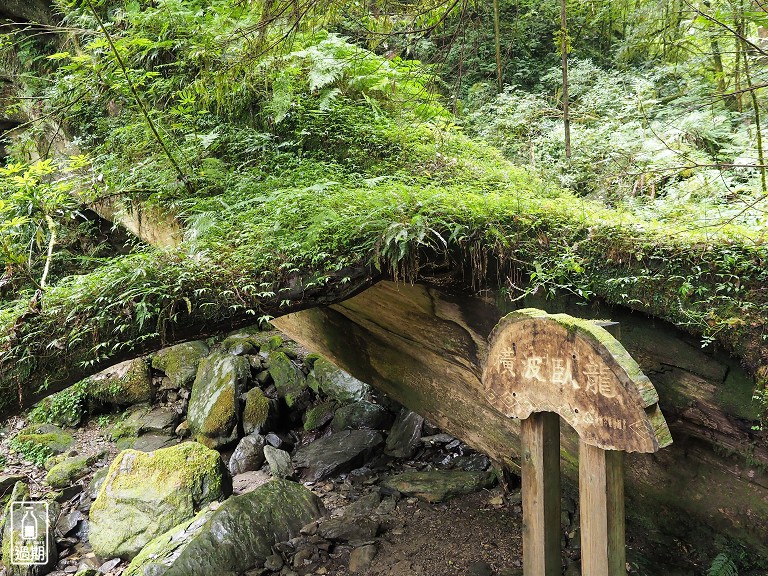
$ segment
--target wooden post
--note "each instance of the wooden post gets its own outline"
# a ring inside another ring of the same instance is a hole
[[[561,536],[560,523],[560,469],[559,416],[555,413],[533,413],[529,418],[521,421],[521,434],[522,456],[521,460],[523,520],[523,553],[524,575],[529,576],[559,576],[562,569],[560,543]]]
[[[579,448],[579,481],[581,528],[582,576],[622,576],[626,575],[623,453],[619,451],[607,451],[587,444],[580,439]]]

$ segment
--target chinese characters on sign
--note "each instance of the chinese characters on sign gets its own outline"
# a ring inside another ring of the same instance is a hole
[[[588,362],[579,374],[575,376],[572,368],[575,355],[570,358],[553,358],[547,355],[539,356],[532,354],[518,359],[511,348],[502,353],[500,361],[504,370],[513,378],[519,376],[528,381],[548,382],[555,385],[570,386],[574,390],[584,389],[586,392],[610,398],[616,397],[616,392],[613,373],[607,366],[592,362]]]

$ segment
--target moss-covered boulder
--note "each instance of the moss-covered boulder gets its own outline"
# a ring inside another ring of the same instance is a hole
[[[477,472],[449,470],[445,471],[435,470],[436,471],[407,472],[394,476],[381,483],[384,487],[396,490],[403,494],[415,496],[432,503],[439,502],[461,495],[475,492],[485,488],[490,488],[497,481],[494,472]]]
[[[301,528],[323,516],[325,511],[319,498],[301,485],[290,481],[274,480],[248,493],[231,497],[214,511],[205,511],[158,537],[148,544],[126,569],[122,576],[194,576],[225,575],[242,573],[263,561],[272,553],[272,548],[276,542],[286,541],[298,535]]]
[[[242,418],[244,433],[249,434],[263,430],[271,415],[272,409],[272,405],[270,399],[257,387],[250,390],[244,395],[245,403]]]
[[[323,402],[307,410],[304,415],[304,427],[305,431],[313,431],[322,427],[333,419],[337,406],[335,402]]]
[[[180,344],[163,349],[154,355],[152,359],[152,367],[165,373],[170,380],[173,388],[190,387],[196,376],[201,359],[209,354],[209,347],[203,341],[194,341]]]
[[[245,333],[240,333],[231,335],[225,338],[221,345],[222,349],[234,355],[243,355],[254,354],[259,351],[259,340],[252,335]]]
[[[212,501],[224,499],[231,491],[231,483],[218,453],[198,443],[189,442],[148,453],[131,450],[122,451],[113,462],[90,510],[90,542],[96,555],[106,558],[116,557],[133,558],[147,542],[176,525],[190,518]]]
[[[15,436],[11,442],[11,447],[23,454],[28,455],[32,453],[40,454],[44,452],[48,455],[57,454],[61,454],[70,448],[74,442],[74,438],[59,427],[49,424],[41,424],[27,427],[23,429]]]
[[[308,379],[311,387],[317,392],[321,392],[329,398],[343,404],[365,400],[371,390],[369,386],[337,367],[324,357],[319,357],[314,361],[312,370]]]
[[[110,437],[114,442],[124,438],[135,437],[143,433],[171,434],[179,421],[179,415],[171,408],[159,406],[154,408],[148,404],[141,404],[130,407],[110,429]]]
[[[138,358],[120,363],[90,378],[88,386],[88,393],[91,398],[101,402],[118,405],[129,405],[152,401],[151,373],[149,365],[146,359]]]
[[[394,419],[393,415],[386,409],[383,406],[366,401],[360,401],[341,407],[335,413],[331,424],[333,431],[340,431],[346,429],[362,429],[385,430],[392,426]]]
[[[282,350],[276,350],[269,353],[269,372],[273,380],[279,396],[285,399],[287,405],[291,408],[307,389],[306,383],[306,379],[303,373]]]
[[[103,456],[103,453],[90,455],[78,456],[67,458],[51,467],[45,478],[45,483],[54,488],[63,488],[68,486],[86,474],[91,466]]]
[[[220,447],[236,439],[238,416],[238,399],[250,375],[250,366],[246,358],[221,352],[215,352],[201,361],[192,389],[188,410],[188,421],[191,433],[201,442],[210,447]]]

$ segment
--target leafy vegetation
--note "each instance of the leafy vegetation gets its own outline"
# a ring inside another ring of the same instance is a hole
[[[438,270],[463,269],[470,285],[498,284],[514,299],[530,291],[597,296],[665,318],[741,355],[759,379],[764,377],[766,323],[764,213],[759,112],[746,98],[761,81],[756,15],[720,1],[691,8],[675,2],[611,2],[595,10],[570,6],[571,85],[574,155],[563,156],[556,2],[501,2],[501,35],[509,57],[500,77],[508,84],[499,94],[488,81],[496,75],[488,8],[466,4],[342,8],[341,4],[236,3],[220,0],[61,4],[64,26],[55,48],[17,30],[42,82],[16,73],[18,86],[45,101],[45,113],[25,108],[31,118],[58,118],[74,146],[58,161],[29,156],[39,135],[10,146],[16,157],[0,176],[10,199],[2,208],[4,262],[18,279],[0,311],[0,379],[5,403],[70,383],[113,361],[151,349],[185,334],[269,318],[302,307],[325,293],[339,298],[383,275],[410,281]],[[64,220],[99,200],[127,213],[153,206],[184,224],[184,241],[171,247],[134,246],[131,253],[47,272]],[[736,54],[720,50],[719,70],[711,42],[725,43],[725,30],[720,24],[740,23]]]

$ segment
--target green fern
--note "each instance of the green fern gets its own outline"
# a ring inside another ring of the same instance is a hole
[[[707,572],[707,576],[738,576],[738,571],[736,566],[726,553],[721,553],[716,556]]]

